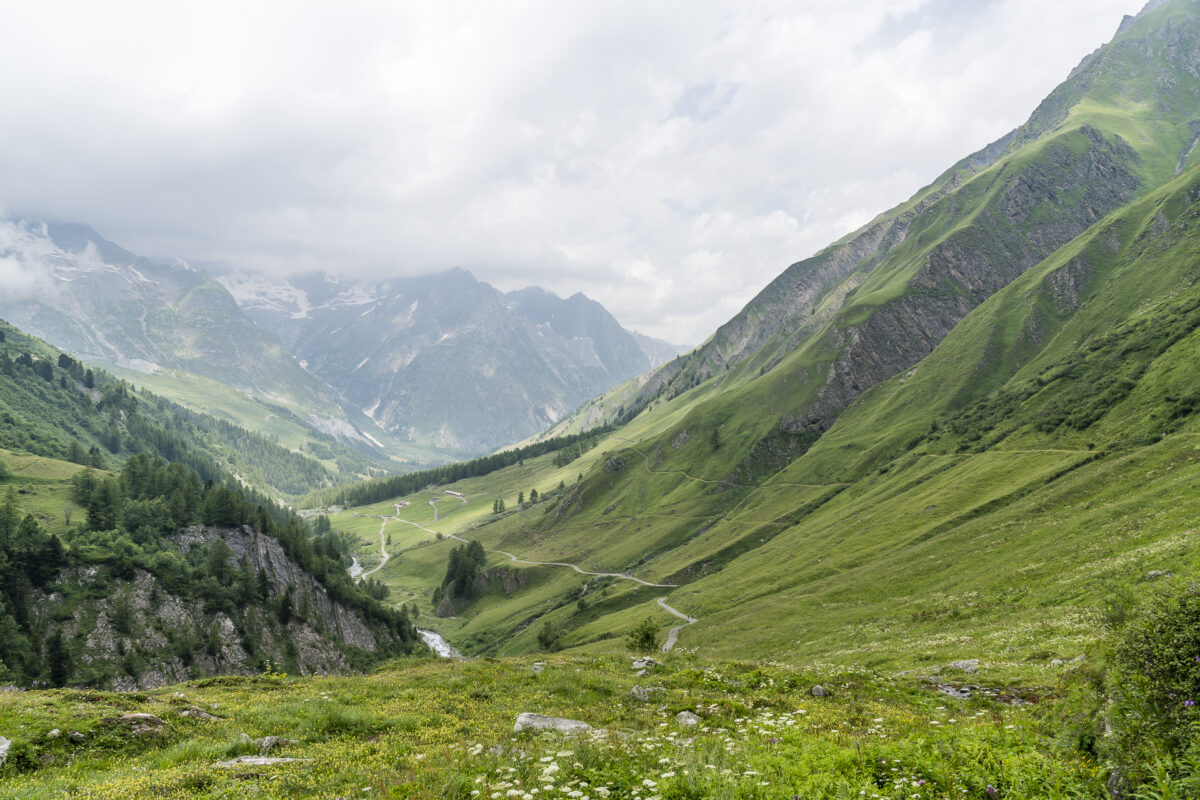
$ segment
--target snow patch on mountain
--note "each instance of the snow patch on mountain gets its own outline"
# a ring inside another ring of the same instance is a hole
[[[261,309],[278,312],[296,319],[308,318],[312,308],[307,293],[283,279],[264,275],[230,274],[216,278],[234,298],[238,305],[244,310]]]

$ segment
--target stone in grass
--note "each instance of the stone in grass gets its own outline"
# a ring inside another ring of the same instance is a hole
[[[581,721],[563,718],[547,716],[529,712],[524,712],[517,717],[514,727],[514,733],[518,733],[524,730],[551,730],[567,734],[587,733],[596,730],[590,725]]]
[[[648,693],[644,688],[639,685],[635,684],[631,690],[630,695],[635,699],[641,702],[647,702],[649,699]]]
[[[204,720],[217,720],[217,717],[197,707],[193,706],[179,711],[178,715],[182,717]]]
[[[159,718],[153,715],[145,713],[128,713],[119,717],[119,722],[130,725],[133,733],[138,736],[155,735],[162,734],[165,723]]]
[[[140,724],[158,727],[165,725],[162,719],[156,716],[146,713],[127,713],[119,717],[119,722],[136,725]]]
[[[0,769],[4,766],[6,762],[8,753],[10,746],[10,741],[6,738],[0,736]]]
[[[638,670],[649,669],[658,666],[660,663],[649,657],[633,658],[631,669]]]
[[[542,661],[532,663],[531,669],[534,674],[541,674],[546,666],[546,663]]]
[[[286,758],[259,756],[242,756],[226,761],[218,762],[213,765],[218,768],[229,769],[244,766],[269,766],[274,764],[308,762],[313,759]]]
[[[277,736],[267,736],[253,741],[253,745],[257,746],[261,755],[267,755],[273,747],[292,745],[297,743],[293,740]]]
[[[970,673],[978,673],[980,659],[967,659],[965,660],[959,660],[948,663],[942,668],[948,670],[955,670]]]
[[[809,694],[814,697],[828,697],[832,696],[832,692],[824,686],[818,684],[812,687]]]
[[[689,711],[681,711],[676,716],[676,720],[679,725],[686,727],[692,727],[700,724],[701,720],[699,716]]]

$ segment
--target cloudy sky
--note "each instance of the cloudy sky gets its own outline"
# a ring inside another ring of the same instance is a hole
[[[107,237],[140,254],[225,262],[247,270],[282,272],[317,269],[374,278],[429,273],[459,265],[505,290],[536,283],[566,296],[578,290],[604,303],[626,326],[680,343],[699,343],[780,271],[912,194],[950,164],[1016,127],[1081,58],[1111,37],[1124,14],[1138,12],[1144,0],[655,0],[455,2],[39,1],[0,8],[6,42],[0,53],[0,207],[12,214],[89,223]]]

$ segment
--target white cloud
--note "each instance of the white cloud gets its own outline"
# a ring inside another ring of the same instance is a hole
[[[1123,13],[1137,12],[1140,0],[912,0],[705,2],[611,0],[605,3],[257,3],[47,2],[6,6],[0,20],[14,35],[0,54],[0,173],[6,176],[0,202],[18,211],[90,224],[125,247],[141,253],[229,261],[248,268],[341,270],[353,274],[416,274],[460,265],[506,289],[536,282],[564,294],[581,290],[604,303],[628,326],[677,341],[699,342],[780,271],[920,188],[948,165],[1017,125],[1082,56],[1110,37]]]

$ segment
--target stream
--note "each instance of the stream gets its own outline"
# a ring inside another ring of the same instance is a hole
[[[418,629],[418,631],[427,645],[441,657],[447,658],[462,659],[461,654],[450,645],[442,636],[435,632],[430,630]]]

